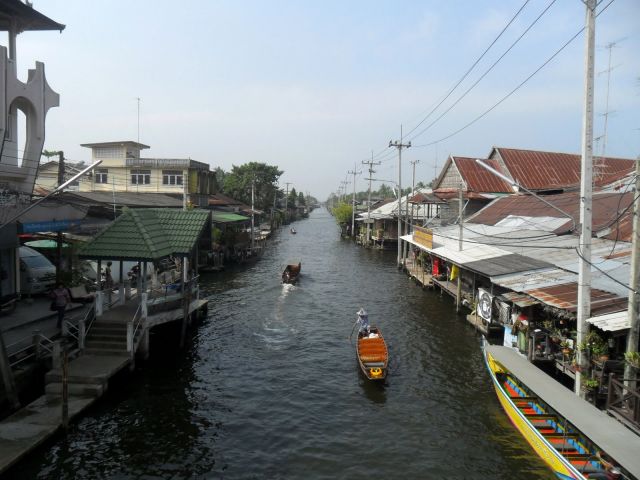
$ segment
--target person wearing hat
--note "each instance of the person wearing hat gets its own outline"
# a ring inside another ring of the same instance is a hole
[[[369,333],[369,325],[368,314],[364,308],[360,308],[360,309],[357,313],[357,323],[359,326],[359,336],[367,336]]]

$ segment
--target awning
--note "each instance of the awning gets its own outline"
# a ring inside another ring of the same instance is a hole
[[[504,299],[522,308],[534,305],[541,303],[533,297],[516,292],[508,292],[506,293],[500,294],[498,298]]]
[[[224,223],[241,222],[245,222],[250,220],[250,218],[240,215],[234,213],[216,212],[212,212],[212,221],[215,223]]]
[[[627,310],[588,318],[587,322],[604,331],[618,331],[630,328],[629,316]]]

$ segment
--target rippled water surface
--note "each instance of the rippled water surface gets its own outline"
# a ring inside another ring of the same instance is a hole
[[[291,236],[285,228],[273,237],[262,260],[250,267],[202,277],[202,295],[210,300],[208,319],[194,329],[184,350],[177,349],[177,337],[167,330],[152,336],[152,358],[133,374],[118,379],[108,395],[75,424],[68,435],[50,442],[10,472],[16,478],[112,478],[335,479],[545,479],[554,478],[506,418],[496,398],[484,366],[476,332],[457,314],[450,298],[419,288],[395,268],[395,254],[365,250],[339,238],[333,218],[323,209],[314,211],[309,219],[294,223],[299,234]],[[349,337],[358,307],[369,310],[371,323],[381,327],[390,349],[390,373],[385,385],[370,383],[361,375]],[[290,258],[302,260],[302,275],[298,286],[281,285],[280,273]]]

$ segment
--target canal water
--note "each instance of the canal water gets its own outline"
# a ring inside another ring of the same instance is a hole
[[[420,288],[395,268],[395,252],[368,251],[340,238],[334,220],[325,209],[317,209],[306,219],[295,223],[297,236],[282,228],[269,243],[264,257],[252,266],[202,277],[201,295],[209,299],[208,318],[193,330],[184,350],[178,350],[176,336],[155,334],[152,339],[152,359],[124,378],[64,436],[48,443],[9,473],[16,478],[66,479],[87,478],[149,479],[156,478],[287,479],[546,479],[555,478],[502,413],[484,366],[476,332],[455,311],[452,299]],[[350,335],[358,308],[368,309],[371,323],[380,327],[389,345],[390,374],[383,385],[367,381],[359,371]],[[301,281],[295,286],[280,284],[280,273],[289,260],[302,260]]]

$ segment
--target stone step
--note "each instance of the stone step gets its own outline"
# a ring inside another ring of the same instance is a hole
[[[99,397],[104,393],[105,389],[104,385],[98,384],[68,383],[68,391],[69,395],[92,397]],[[48,398],[60,398],[62,394],[62,382],[55,382],[53,383],[48,383],[45,387],[45,393]]]
[[[89,331],[92,332],[107,333],[122,332],[126,333],[127,329],[127,324],[96,324],[94,323],[91,327]]]
[[[118,342],[122,341],[126,342],[126,334],[116,334],[112,333],[106,334],[101,333],[99,334],[93,332],[89,332],[91,333],[85,337],[85,340],[108,341]]]
[[[85,340],[85,348],[89,350],[90,349],[102,349],[113,350],[126,351],[127,347],[126,342],[126,338],[123,342],[122,340],[112,341],[96,340],[89,338]]]
[[[127,349],[117,349],[95,348],[86,348],[84,353],[88,355],[109,356],[119,356],[128,357],[130,353],[125,350]]]
[[[96,376],[74,375],[69,375],[68,379],[69,383],[88,384],[97,385],[101,385],[105,384],[109,379],[104,376]],[[55,369],[50,371],[45,374],[45,384],[54,383],[60,383],[62,380],[62,373],[60,369]]]

